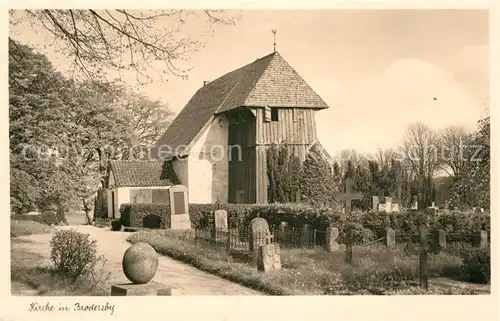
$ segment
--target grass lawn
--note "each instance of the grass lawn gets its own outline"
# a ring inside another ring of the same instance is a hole
[[[406,256],[401,247],[391,255],[383,247],[375,246],[365,248],[353,247],[353,266],[347,266],[344,262],[344,252],[342,248],[337,252],[329,253],[320,248],[312,249],[281,249],[282,270],[269,273],[258,272],[252,255],[234,252],[230,255],[221,248],[214,248],[203,243],[196,244],[193,231],[182,232],[167,230],[148,230],[132,234],[127,240],[132,243],[145,242],[150,244],[160,253],[190,264],[200,269],[272,295],[319,295],[323,294],[342,295],[377,294],[477,294],[473,288],[448,288],[431,285],[428,292],[422,291],[418,286],[418,256]],[[429,256],[429,277],[448,277],[460,274],[462,259],[457,255],[446,253]]]
[[[48,264],[47,260],[41,253],[46,251],[42,244],[26,239],[11,237],[11,290],[13,295],[59,296],[84,296],[109,295],[109,289],[105,286],[104,281],[99,279],[103,274],[101,273],[92,276],[96,280],[87,278],[73,282],[63,276],[56,274]],[[19,224],[14,224],[14,230],[11,223],[11,234],[25,235],[34,234],[44,231],[47,233],[53,229],[36,222],[26,220]],[[36,229],[30,229],[26,232],[25,226],[36,226]]]
[[[11,265],[11,281],[27,285],[37,291],[36,296],[104,296],[109,295],[108,291],[102,288],[90,286],[88,282],[82,280],[82,281],[73,282],[64,277],[54,273],[50,267],[39,266],[37,267],[29,267],[21,265]]]
[[[28,235],[39,234],[43,234],[52,232],[52,228],[46,225],[30,220],[19,220],[11,219],[10,225],[11,237],[16,237]]]

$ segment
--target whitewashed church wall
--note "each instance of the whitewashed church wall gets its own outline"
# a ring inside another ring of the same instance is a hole
[[[199,138],[192,147],[188,161],[188,169],[189,173],[188,180],[188,184],[190,203],[215,203],[219,197],[221,202],[227,202],[228,198],[228,156],[227,152],[228,148],[228,121],[224,115],[219,115],[213,120],[211,124]]]
[[[177,159],[172,162],[174,172],[175,172],[180,181],[180,184],[187,186],[189,185],[188,164],[188,158],[184,158],[186,159]]]

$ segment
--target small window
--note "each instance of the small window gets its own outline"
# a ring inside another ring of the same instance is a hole
[[[272,108],[271,111],[271,121],[278,121],[278,108]]]

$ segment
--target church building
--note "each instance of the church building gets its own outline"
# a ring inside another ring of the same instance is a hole
[[[273,143],[285,143],[293,147],[295,154],[303,161],[312,145],[318,143],[315,118],[317,112],[327,108],[327,104],[283,58],[277,51],[202,85],[169,126],[153,148],[151,155],[155,160],[139,161],[111,161],[109,167],[108,216],[115,217],[121,204],[138,202],[155,203],[165,201],[164,190],[175,184],[187,185],[189,203],[213,203],[217,201],[233,203],[266,203],[268,186],[266,158],[267,150]]]

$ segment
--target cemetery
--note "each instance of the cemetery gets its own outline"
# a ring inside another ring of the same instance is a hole
[[[437,130],[421,122],[408,123],[398,142],[370,154],[345,149],[331,156],[323,144],[327,139],[340,144],[341,136],[329,132],[321,137],[318,119],[325,120],[330,106],[298,73],[287,60],[276,49],[276,29],[274,50],[230,71],[220,50],[214,57],[204,57],[200,67],[207,61],[220,61],[224,67],[197,76],[213,80],[190,84],[191,98],[175,94],[171,96],[188,102],[174,113],[168,105],[133,90],[116,80],[106,82],[104,66],[139,67],[133,62],[122,64],[118,58],[107,64],[100,60],[110,55],[106,41],[94,49],[88,39],[107,41],[98,24],[104,19],[94,10],[43,11],[38,14],[30,12],[29,19],[49,19],[51,27],[64,29],[50,32],[59,38],[69,37],[69,49],[84,48],[100,82],[73,79],[56,70],[49,58],[17,40],[9,38],[10,191],[11,233],[11,280],[20,295],[66,295],[163,296],[207,294],[312,295],[490,294],[490,245],[491,241],[490,202],[490,116],[480,117],[474,132],[452,126]],[[172,37],[161,37],[149,43],[130,37],[134,22],[143,20],[118,9],[132,27],[106,20],[106,30],[121,33],[136,45],[130,45],[130,56],[157,57],[184,56],[170,51],[187,46],[166,43],[162,51],[157,42],[172,41]],[[382,132],[392,141],[390,129],[374,127],[372,117],[361,113],[337,127],[356,128],[356,140],[375,145],[372,134]],[[315,60],[297,56],[295,61],[306,68]],[[77,32],[76,23],[98,21],[83,28],[91,33]],[[481,149],[463,150],[463,142]],[[110,47],[121,52],[122,40]],[[397,105],[397,112],[403,115],[406,107]],[[211,16],[211,22],[224,22]],[[437,155],[444,150],[451,155]]]
[[[272,294],[363,294],[432,293],[451,294],[455,290],[429,288],[428,278],[451,277],[463,277],[462,256],[465,251],[479,252],[489,251],[489,215],[485,213],[472,216],[468,213],[455,212],[431,214],[412,211],[404,212],[369,212],[335,213],[330,209],[294,204],[246,205],[238,204],[190,204],[189,208],[192,230],[177,231],[169,229],[143,229],[129,237],[130,243],[147,242],[159,252],[187,262],[197,267]],[[462,290],[460,294],[475,293],[470,289]],[[485,278],[472,281],[488,283]]]

